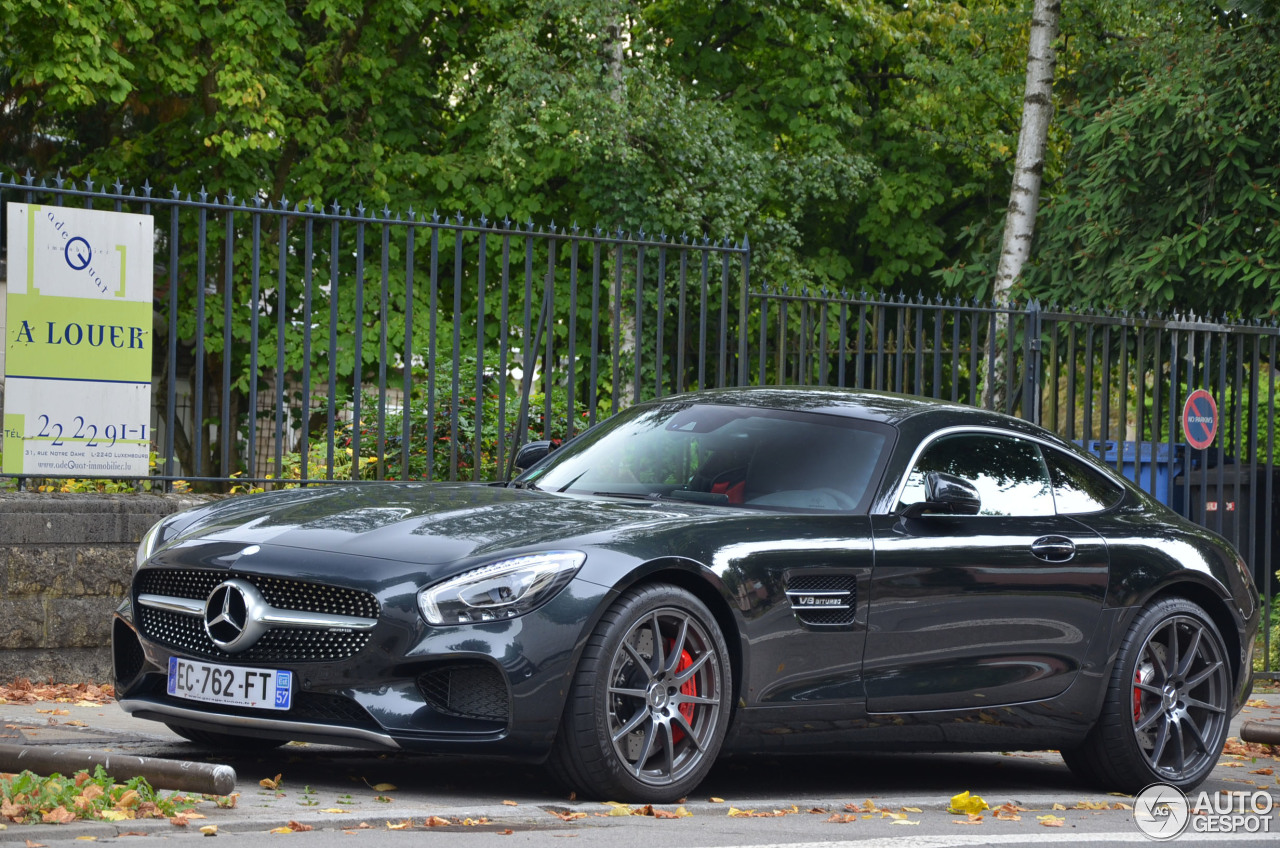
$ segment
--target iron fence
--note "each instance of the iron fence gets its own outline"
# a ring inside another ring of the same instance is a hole
[[[1073,311],[1031,304],[998,306],[753,286],[749,243],[448,217],[207,195],[41,181],[0,178],[0,232],[8,233],[5,202],[109,208],[154,216],[156,237],[153,427],[157,465],[148,486],[267,487],[358,479],[484,480],[505,477],[516,445],[531,438],[564,438],[631,403],[684,390],[746,384],[810,384],[882,389],[985,406],[1027,418],[1083,445],[1175,509],[1234,541],[1252,565],[1270,610],[1274,592],[1276,408],[1276,325]],[[1181,409],[1195,389],[1207,389],[1220,403],[1222,430],[1211,448],[1193,450],[1182,438]]]
[[[503,474],[516,444],[529,438],[564,438],[644,396],[741,382],[738,326],[745,309],[750,253],[746,243],[528,224],[379,211],[196,195],[79,187],[59,180],[37,184],[29,176],[20,182],[0,180],[0,200],[60,206],[71,203],[153,215],[156,229],[154,414],[158,467],[150,480],[171,485],[271,485],[353,479],[482,479]]]

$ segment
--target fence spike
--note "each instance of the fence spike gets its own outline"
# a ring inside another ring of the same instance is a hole
[[[29,167],[26,173],[23,178],[30,187],[33,183],[35,178],[34,174]]]
[[[93,191],[94,183],[91,177],[85,177],[85,185],[86,191],[91,192]]]
[[[57,188],[61,190],[65,181],[64,177],[62,176],[61,169],[54,178],[54,183]]]
[[[748,237],[744,232],[742,243],[742,249],[745,250],[749,249],[749,242]]]

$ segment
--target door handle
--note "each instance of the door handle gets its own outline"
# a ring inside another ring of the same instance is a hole
[[[1031,551],[1035,557],[1048,562],[1061,563],[1070,561],[1074,556],[1076,548],[1071,540],[1063,536],[1051,535],[1040,538],[1031,544]]]

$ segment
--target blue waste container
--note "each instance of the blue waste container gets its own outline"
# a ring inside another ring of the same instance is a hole
[[[1113,469],[1118,469],[1121,474],[1142,489],[1152,494],[1162,503],[1182,513],[1183,489],[1173,485],[1173,479],[1184,470],[1188,462],[1188,445],[1181,443],[1170,444],[1166,442],[1098,440],[1090,440],[1084,447]],[[1152,469],[1154,465],[1154,490],[1152,486]]]

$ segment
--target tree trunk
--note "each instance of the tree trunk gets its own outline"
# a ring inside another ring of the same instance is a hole
[[[1059,32],[1060,0],[1035,0],[1030,31],[1024,105],[1009,206],[1003,236],[1001,253],[992,296],[997,303],[1007,301],[1009,292],[1028,257],[1036,219],[1046,151],[1048,128],[1053,115],[1052,90],[1056,61],[1056,53],[1053,44]]]
[[[1056,63],[1055,41],[1059,32],[1060,0],[1035,0],[1030,30],[1023,111],[1010,198],[992,295],[995,306],[1008,306],[1013,283],[1019,278],[1029,254],[1035,226],[1046,153],[1048,130],[1053,114],[1052,90]],[[1013,403],[1009,392],[1013,376],[1006,358],[1008,326],[1007,318],[1002,313],[997,320],[997,358],[986,388],[987,406],[1012,413]],[[1035,402],[1035,398],[1023,398],[1024,405]]]

